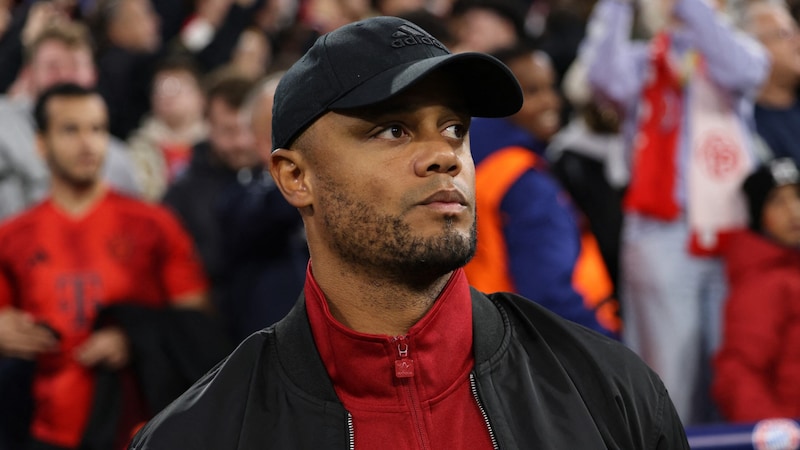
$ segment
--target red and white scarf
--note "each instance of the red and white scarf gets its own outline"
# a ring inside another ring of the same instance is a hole
[[[691,231],[690,250],[697,255],[715,255],[729,233],[745,227],[747,223],[746,205],[739,186],[752,168],[753,161],[746,151],[744,131],[736,115],[735,97],[716,86],[709,78],[702,58],[697,56],[690,72],[683,78],[669,57],[670,41],[668,33],[661,33],[652,42],[651,74],[644,86],[639,126],[634,145],[632,178],[624,202],[625,209],[669,222],[678,219],[683,211],[674,196],[679,169],[677,156],[684,102],[688,101],[688,118],[690,154],[687,166],[687,205],[685,209]],[[685,79],[690,82],[691,95],[687,99],[684,95]]]

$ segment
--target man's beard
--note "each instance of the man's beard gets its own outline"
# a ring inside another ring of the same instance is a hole
[[[463,266],[474,256],[476,247],[476,225],[474,221],[467,237],[455,228],[453,218],[443,217],[441,232],[434,236],[426,237],[416,236],[412,227],[399,216],[381,215],[372,205],[346,195],[343,187],[326,178],[324,194],[320,200],[324,207],[323,220],[331,238],[330,247],[347,263],[380,277],[421,289],[445,274]]]
[[[99,181],[99,172],[88,176],[78,176],[68,170],[64,164],[52,153],[48,153],[46,157],[47,158],[48,166],[53,175],[59,178],[64,183],[77,190],[86,190],[96,185]]]

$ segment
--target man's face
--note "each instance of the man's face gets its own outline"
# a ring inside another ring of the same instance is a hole
[[[214,152],[223,164],[233,170],[239,170],[243,168],[256,166],[260,161],[253,136],[246,117],[238,110],[233,108],[223,100],[217,97],[210,100],[208,113],[209,133],[209,139]]]
[[[93,60],[90,49],[86,47],[68,47],[65,43],[55,40],[44,42],[40,45],[29,66],[33,93],[38,94],[56,84],[63,83],[74,83],[86,87],[95,85],[96,77]]]
[[[468,143],[469,116],[452,87],[452,80],[437,76],[432,76],[392,99],[371,107],[328,113],[316,121],[298,141],[296,147],[309,159],[311,188],[314,196],[312,217],[308,218],[323,241],[341,262],[364,271],[405,280],[427,280],[441,276],[465,264],[475,252],[474,166]]]
[[[555,74],[548,57],[541,52],[535,52],[527,56],[516,59],[510,62],[509,67],[520,82],[524,98],[523,106],[518,113],[511,117],[511,121],[525,129],[539,139],[547,143],[560,127],[560,119],[561,101],[555,89]]]
[[[773,76],[797,82],[800,77],[800,35],[797,24],[793,18],[784,9],[775,7],[756,16],[752,28],[755,36],[765,47],[771,56]]]
[[[97,183],[100,179],[109,139],[107,111],[105,104],[99,95],[75,97],[52,97],[47,104],[46,111],[48,119],[48,128],[41,133],[38,138],[40,149],[49,166],[53,176],[58,178],[62,181],[77,187],[88,187]]]
[[[202,113],[204,102],[203,94],[197,80],[191,73],[181,70],[165,70],[156,74],[153,81],[153,87],[151,93],[151,102],[154,115],[171,127],[177,128],[202,119]]]
[[[787,185],[773,189],[768,195],[762,211],[762,231],[783,245],[796,247],[800,245],[800,185]]]

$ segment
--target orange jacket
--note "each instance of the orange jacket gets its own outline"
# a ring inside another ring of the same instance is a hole
[[[528,170],[537,170],[538,155],[522,147],[511,146],[494,152],[479,163],[476,169],[476,196],[478,216],[478,243],[475,257],[465,268],[471,285],[484,292],[517,292],[509,268],[508,250],[503,230],[504,220],[501,208],[501,202],[512,185]],[[595,311],[595,318],[602,327],[613,333],[620,333],[621,323],[618,314],[618,303],[613,297],[614,287],[600,253],[596,239],[589,229],[581,231],[581,249],[573,271],[572,288],[581,295],[585,307]]]

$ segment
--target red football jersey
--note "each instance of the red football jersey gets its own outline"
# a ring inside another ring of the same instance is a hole
[[[147,306],[165,306],[178,296],[204,292],[208,284],[190,238],[173,215],[164,207],[148,204],[110,191],[81,217],[71,217],[49,199],[0,226],[0,309],[11,306],[24,310],[52,328],[61,337],[58,354],[41,356],[33,387],[35,406],[32,433],[39,440],[57,445],[71,447],[78,444],[88,419],[93,391],[92,370],[77,363],[73,356],[76,347],[90,335],[98,310],[107,305],[132,301]]]

